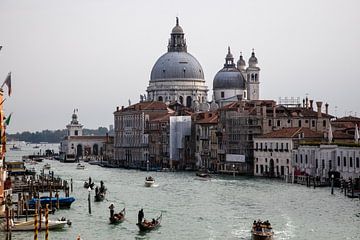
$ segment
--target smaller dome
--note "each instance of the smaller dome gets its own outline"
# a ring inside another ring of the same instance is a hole
[[[231,68],[231,69],[224,68],[217,73],[214,78],[213,84],[213,88],[214,90],[219,89],[245,89],[245,81],[243,76],[239,70],[235,68]]]
[[[258,61],[255,55],[254,49],[251,56],[252,57],[250,57],[248,62],[250,67],[256,67],[256,66],[258,63]]]
[[[179,20],[177,16],[176,21],[176,25],[172,30],[172,34],[182,34],[184,33],[182,28],[179,24]]]
[[[242,53],[240,53],[240,57],[238,61],[237,60],[237,65],[239,69],[245,69],[246,64],[243,58]]]

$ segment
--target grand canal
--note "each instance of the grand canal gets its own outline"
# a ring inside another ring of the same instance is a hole
[[[216,176],[210,181],[201,181],[196,179],[194,173],[150,172],[157,182],[155,187],[149,188],[144,188],[144,180],[148,173],[142,171],[104,168],[87,164],[85,170],[76,170],[76,164],[65,164],[50,160],[45,161],[34,166],[39,170],[45,163],[49,162],[55,175],[68,180],[73,179],[74,191],[71,195],[77,198],[69,210],[60,210],[50,217],[55,219],[64,216],[72,221],[72,226],[60,231],[50,231],[50,239],[75,239],[80,234],[82,239],[200,239],[251,239],[250,230],[253,220],[260,218],[264,220],[269,219],[273,226],[275,234],[275,239],[302,239],[306,240],[319,239],[359,239],[360,229],[360,199],[351,199],[344,197],[336,188],[335,195],[330,195],[330,188],[306,188],[305,186],[288,184],[280,181],[263,179],[226,176]],[[94,192],[91,192],[92,202],[92,214],[88,215],[88,190],[83,188],[83,183],[90,175],[98,184],[102,179],[108,189],[107,198],[104,202],[97,203],[93,201]],[[162,212],[163,216],[161,227],[157,230],[144,234],[139,233],[136,225],[137,213],[140,208],[144,208],[145,218],[152,218]],[[126,221],[119,225],[115,226],[108,224],[109,211],[108,206],[113,202],[117,211],[126,206]],[[33,153],[34,149],[29,147],[20,152],[8,152],[7,160],[21,159],[20,155]],[[33,232],[14,232],[11,239],[33,239]],[[5,234],[0,231],[0,238],[5,240]],[[39,239],[45,239],[42,232]]]

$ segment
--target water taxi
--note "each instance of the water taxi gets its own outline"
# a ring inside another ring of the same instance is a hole
[[[149,176],[145,178],[145,187],[150,187],[154,185],[155,181],[155,179],[153,177]]]

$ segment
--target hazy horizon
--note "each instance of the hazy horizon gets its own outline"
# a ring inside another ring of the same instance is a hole
[[[215,75],[223,66],[228,45],[237,61],[241,51],[247,63],[253,47],[260,66],[260,98],[278,101],[279,97],[306,97],[329,104],[329,113],[339,117],[346,115],[360,115],[360,107],[358,101],[360,67],[356,66],[360,54],[359,1],[352,0],[346,1],[309,1],[274,0],[270,1],[185,1],[173,3],[157,0],[152,1],[80,0],[76,1],[36,0],[3,0],[0,4],[0,47],[0,81],[5,80],[8,72],[12,72],[12,95],[3,103],[6,115],[13,112],[11,122],[7,129],[8,133],[63,129],[70,122],[73,109],[78,109],[79,122],[87,128],[109,127],[113,122],[113,114],[117,106],[127,106],[129,98],[133,104],[139,101],[139,95],[146,93],[151,70],[157,59],[167,51],[167,43],[177,15],[184,30],[189,52],[196,57],[202,66],[209,91],[208,99],[212,99],[212,82]]]

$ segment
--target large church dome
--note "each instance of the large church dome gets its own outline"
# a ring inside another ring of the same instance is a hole
[[[155,81],[167,79],[191,80],[198,79],[204,80],[204,74],[201,66],[199,62],[190,54],[186,52],[167,52],[158,59],[152,69],[151,74],[150,81]]]
[[[187,52],[187,45],[184,36],[184,32],[182,28],[179,24],[179,19],[176,17],[176,25],[172,30],[167,48],[167,52],[160,57],[155,63],[151,71],[149,85],[147,88],[148,100],[153,101],[160,101],[168,103],[176,102],[186,106],[195,108],[198,105],[207,101],[207,95],[208,89],[205,84],[205,80],[203,70],[200,64],[194,56]]]

